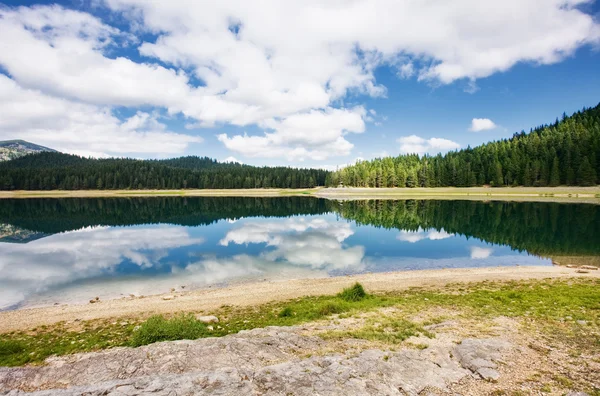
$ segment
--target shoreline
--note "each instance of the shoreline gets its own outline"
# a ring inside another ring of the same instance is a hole
[[[373,293],[394,292],[416,287],[429,288],[439,288],[450,284],[492,281],[513,281],[581,277],[600,279],[600,271],[594,270],[584,273],[578,273],[576,269],[555,266],[551,267],[526,266],[528,267],[501,267],[419,270],[364,274],[336,277],[300,279],[276,281],[259,281],[237,284],[221,288],[212,288],[139,297],[128,297],[94,303],[65,305],[29,308],[0,312],[0,334],[15,331],[29,330],[41,326],[49,326],[62,322],[68,326],[81,321],[114,319],[134,316],[144,318],[157,314],[171,314],[181,312],[208,313],[226,305],[246,307],[310,296],[317,296],[334,294],[358,281]]]
[[[69,191],[61,190],[39,191],[0,191],[0,199],[57,198],[82,198],[155,197],[159,196],[170,197],[270,197],[307,196],[335,200],[388,199],[433,199],[501,201],[554,202],[572,202],[600,204],[600,186],[592,187],[502,187],[496,188],[474,187],[463,188],[459,187],[421,188],[358,188],[354,187],[340,188],[329,188],[321,187],[310,189],[257,189],[185,190],[77,190]]]

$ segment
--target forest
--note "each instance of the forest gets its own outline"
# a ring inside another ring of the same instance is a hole
[[[358,162],[354,165],[346,167],[327,176],[326,186],[385,187],[467,187],[487,185],[494,186],[532,186],[539,187],[565,185],[582,186],[596,185],[600,183],[600,105],[577,112],[570,116],[563,114],[563,118],[550,125],[544,125],[531,130],[528,134],[522,132],[514,134],[512,138],[488,143],[483,145],[433,156],[403,155]]]
[[[600,104],[594,108],[584,109],[547,125],[540,126],[528,132],[515,133],[511,138],[434,156],[413,154],[362,161],[334,172],[318,169],[303,169],[288,167],[261,167],[232,163],[222,163],[207,157],[190,156],[164,160],[140,160],[124,158],[93,159],[55,152],[40,152],[0,163],[0,190],[50,190],[131,189],[198,189],[311,188],[317,186],[393,187],[411,187],[528,186],[540,187],[561,185],[588,186],[600,184]]]
[[[191,156],[165,160],[140,160],[121,158],[95,159],[54,152],[40,152],[0,163],[0,190],[34,190],[149,189],[199,189],[274,188],[310,188],[324,184],[328,172],[320,169],[302,169],[287,167],[258,167],[234,163],[221,163],[207,157]]]

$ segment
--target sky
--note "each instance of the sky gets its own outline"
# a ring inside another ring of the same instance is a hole
[[[410,153],[437,154],[504,138],[600,102],[600,0],[429,0],[269,0],[171,1],[125,0],[0,1],[0,140],[22,139],[69,153],[98,157],[167,158],[191,154],[256,165],[278,165],[332,169],[363,159]]]

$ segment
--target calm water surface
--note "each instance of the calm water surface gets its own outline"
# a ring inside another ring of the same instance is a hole
[[[558,261],[580,257],[594,261],[600,254],[600,206],[574,204],[415,200],[338,202],[305,197],[269,198],[161,198],[50,199],[0,200],[0,309],[85,301],[96,296],[102,299],[169,292],[170,288],[190,290],[194,288],[220,286],[243,280],[305,278],[400,270],[493,266],[552,265],[552,258]]]

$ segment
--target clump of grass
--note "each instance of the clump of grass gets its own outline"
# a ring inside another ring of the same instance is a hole
[[[335,302],[328,302],[321,304],[318,309],[318,311],[319,315],[324,316],[328,316],[333,314],[337,314],[341,313],[345,311],[344,307],[340,304]]]
[[[279,313],[278,316],[279,318],[283,318],[292,317],[293,315],[293,310],[290,308],[292,307],[286,306],[288,307],[284,307]]]
[[[141,326],[133,335],[131,342],[131,346],[141,346],[157,342],[186,339],[197,339],[207,334],[208,332],[206,325],[198,320],[192,315],[183,315],[168,319],[158,315],[150,318],[145,322]]]
[[[343,300],[349,302],[355,302],[363,300],[367,295],[362,285],[357,282],[352,286],[348,288],[343,289],[337,296]]]
[[[385,317],[374,320],[360,328],[344,331],[331,331],[324,334],[324,338],[339,339],[353,338],[395,344],[399,343],[413,336],[424,335],[431,337],[432,335],[417,324],[407,320],[399,318]]]
[[[21,342],[13,340],[9,340],[5,341],[0,340],[0,356],[3,357],[14,354],[22,353],[25,349],[25,345]]]

